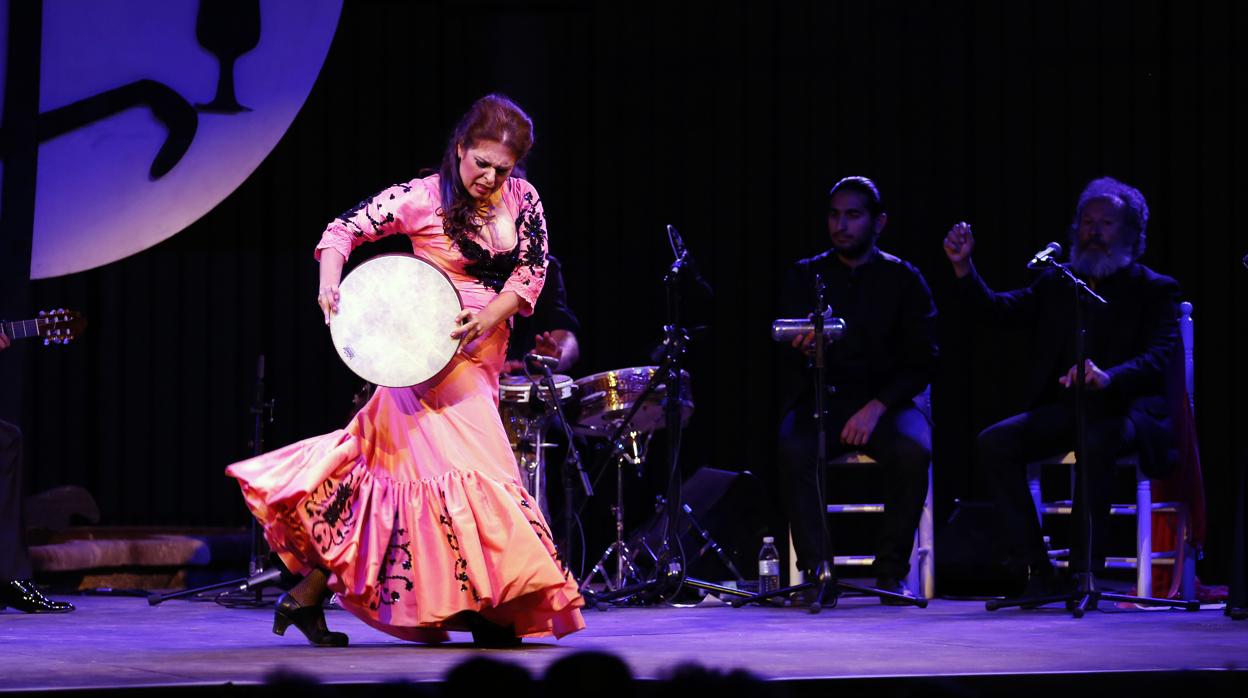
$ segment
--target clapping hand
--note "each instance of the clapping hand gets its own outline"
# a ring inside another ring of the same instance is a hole
[[[954,268],[955,272],[958,277],[964,276],[971,271],[972,267],[971,257],[975,243],[970,224],[963,222],[959,222],[950,229],[943,242],[944,251]]]
[[[1085,359],[1085,385],[1094,390],[1103,390],[1111,384],[1111,375],[1097,367],[1091,359]],[[1066,388],[1071,388],[1076,384],[1078,366],[1074,364],[1067,373],[1058,379],[1059,384]]]

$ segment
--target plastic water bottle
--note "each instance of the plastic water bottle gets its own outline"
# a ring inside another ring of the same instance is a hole
[[[780,564],[779,555],[773,536],[765,536],[763,540],[763,545],[758,556],[758,575],[759,593],[766,593],[780,588]]]

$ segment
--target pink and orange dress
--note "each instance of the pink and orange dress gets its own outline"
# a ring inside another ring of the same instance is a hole
[[[400,638],[426,642],[446,641],[446,630],[464,630],[452,617],[463,611],[476,611],[492,622],[514,627],[518,637],[561,636],[584,628],[576,580],[561,567],[549,528],[532,496],[523,488],[498,410],[499,378],[510,332],[504,323],[462,347],[446,370],[427,383],[398,389],[380,387],[346,427],[230,466],[226,473],[239,480],[248,507],[263,526],[267,541],[292,571],[305,573],[316,567],[329,571],[329,584],[344,607],[369,625]],[[316,252],[330,247],[347,257],[356,246],[385,235],[406,234],[415,252],[447,272],[466,309],[479,311],[501,291],[515,291],[532,310],[545,278],[546,237],[544,215],[535,189],[524,180],[508,178],[495,205],[495,220],[507,215],[515,223],[517,242],[511,250],[495,250],[477,238],[451,237],[442,228],[438,175],[390,187],[334,220],[324,232]]]

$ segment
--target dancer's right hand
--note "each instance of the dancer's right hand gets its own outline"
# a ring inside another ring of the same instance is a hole
[[[330,324],[332,316],[338,312],[339,307],[340,295],[339,286],[336,284],[323,284],[319,290],[317,300],[318,306],[323,310],[324,320],[326,325]]]

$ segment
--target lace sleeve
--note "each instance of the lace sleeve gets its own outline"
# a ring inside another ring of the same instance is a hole
[[[315,256],[318,260],[322,249],[334,249],[347,258],[355,247],[386,235],[415,230],[420,224],[436,207],[436,203],[422,181],[418,180],[394,185],[366,199],[337,217],[326,227],[316,248]]]
[[[526,183],[526,189],[523,194],[521,209],[516,221],[516,226],[519,239],[519,257],[518,262],[501,290],[515,292],[524,302],[519,314],[526,316],[531,315],[545,281],[547,261],[547,236],[544,210],[536,191]]]

